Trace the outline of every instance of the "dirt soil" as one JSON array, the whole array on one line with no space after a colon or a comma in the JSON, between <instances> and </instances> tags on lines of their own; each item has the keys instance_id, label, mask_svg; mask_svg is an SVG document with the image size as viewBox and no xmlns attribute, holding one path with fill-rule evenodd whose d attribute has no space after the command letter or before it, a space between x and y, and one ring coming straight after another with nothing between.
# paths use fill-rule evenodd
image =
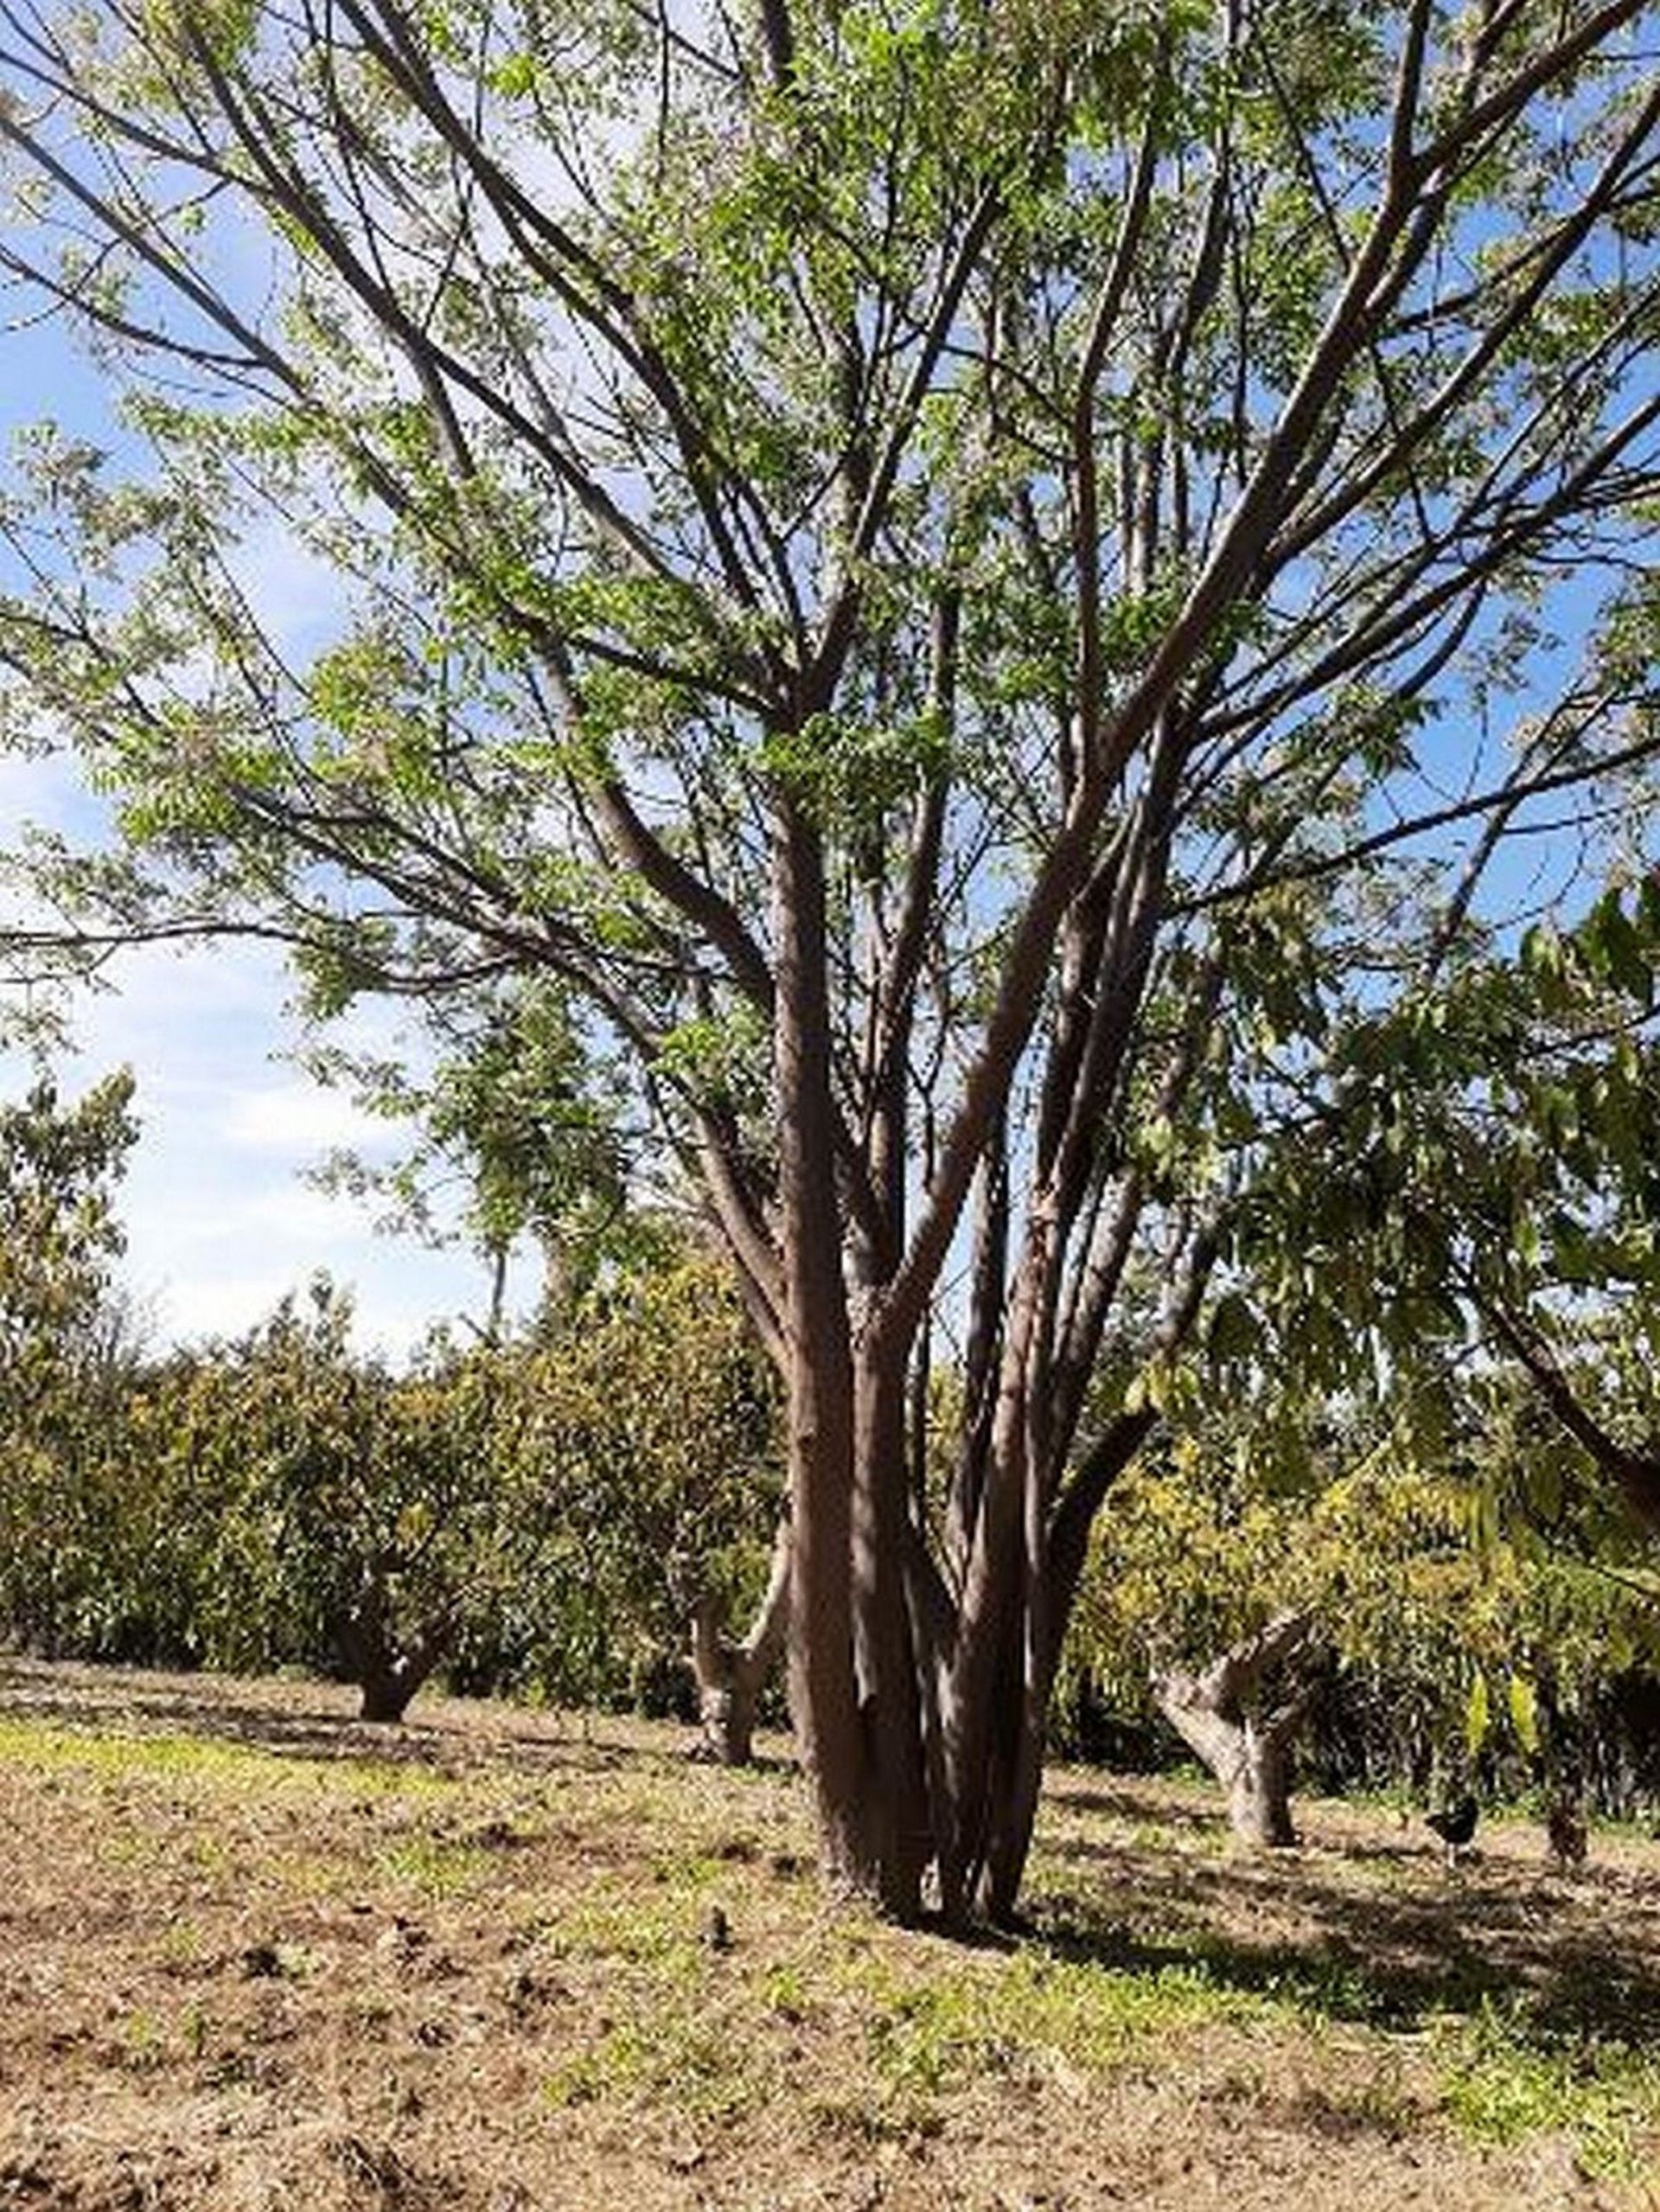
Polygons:
<instances>
[{"instance_id":1,"label":"dirt soil","mask_svg":"<svg viewBox=\"0 0 1660 2212\"><path fill-rule=\"evenodd\" d=\"M1487 1823L1469 1863L1450 1871L1421 1824L1338 1804L1300 1804L1301 1848L1255 1858L1235 1852L1203 1787L1065 1769L1051 1776L1031 1887L1031 1929L1014 1941L974 1946L891 1928L826 1896L813 1870L803 1791L779 1743L756 1772L730 1775L691 1762L675 1729L434 1699L393 1730L352 1723L348 1693L317 1685L168 1677L0 1659L0 2206L93 2212L1079 2212L1096 2207L1441 2212L1660 2212L1660 1843L1598 1833L1583 1870L1555 1872L1536 1826Z\"/></svg>"}]
</instances>

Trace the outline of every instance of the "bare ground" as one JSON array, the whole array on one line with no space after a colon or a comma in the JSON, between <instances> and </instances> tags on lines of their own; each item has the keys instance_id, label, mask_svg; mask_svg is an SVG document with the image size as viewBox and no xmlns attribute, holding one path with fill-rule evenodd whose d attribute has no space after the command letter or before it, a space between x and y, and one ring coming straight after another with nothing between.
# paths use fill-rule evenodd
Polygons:
<instances>
[{"instance_id":1,"label":"bare ground","mask_svg":"<svg viewBox=\"0 0 1660 2212\"><path fill-rule=\"evenodd\" d=\"M801 1787L782 1756L744 1776L689 1765L674 1730L431 1699L399 1730L351 1723L348 1694L322 1686L164 1677L0 1659L0 2206L86 2212L1080 2212L1094 2207L1642 2212L1660 2209L1660 1844L1599 1836L1577 1876L1551 1872L1536 1829L1490 1824L1473 1861L1450 1875L1423 1829L1365 1808L1305 1804L1301 1849L1255 1860L1234 1854L1203 1789L1065 1769L1050 1778L1024 1938L976 1947L892 1929L826 1899L813 1872Z\"/></svg>"}]
</instances>

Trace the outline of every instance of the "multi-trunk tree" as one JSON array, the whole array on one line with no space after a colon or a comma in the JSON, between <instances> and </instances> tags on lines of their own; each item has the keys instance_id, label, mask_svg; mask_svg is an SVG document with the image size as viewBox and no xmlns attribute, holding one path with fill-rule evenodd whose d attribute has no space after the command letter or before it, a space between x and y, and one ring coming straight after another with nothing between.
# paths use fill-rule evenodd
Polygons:
<instances>
[{"instance_id":1,"label":"multi-trunk tree","mask_svg":"<svg viewBox=\"0 0 1660 2212\"><path fill-rule=\"evenodd\" d=\"M135 936L259 929L294 942L318 1002L550 975L630 1078L639 1118L681 1160L734 1261L788 1395L791 1700L831 1872L898 1914L1008 1915L1028 1852L1052 1677L1092 1519L1158 1416L1169 1365L1228 1290L1235 1211L1253 1173L1327 1083L1319 1039L1330 999L1392 994L1475 928L1504 838L1647 757L1643 681L1606 644L1656 482L1653 21L1638 0L1346 7L776 0L718 5L105 3L0 6L0 156L17 200L0 257L31 302L86 329L124 397L114 451L47 433L23 445L3 513L15 578L0 636L29 738L71 736L118 810L120 852L90 863L39 847L31 881L89 954ZM298 611L275 604L259 560L279 540L334 580Z\"/></svg>"}]
</instances>

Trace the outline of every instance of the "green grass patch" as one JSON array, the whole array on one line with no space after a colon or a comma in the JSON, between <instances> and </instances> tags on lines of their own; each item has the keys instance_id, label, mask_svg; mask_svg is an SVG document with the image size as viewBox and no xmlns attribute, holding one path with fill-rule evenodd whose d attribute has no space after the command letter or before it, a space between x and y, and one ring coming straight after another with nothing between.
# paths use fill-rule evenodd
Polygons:
<instances>
[{"instance_id":1,"label":"green grass patch","mask_svg":"<svg viewBox=\"0 0 1660 2212\"><path fill-rule=\"evenodd\" d=\"M1220 1982L1202 1962L1129 1969L1061 1955L1035 1942L1006 1953L976 1954L942 1946L925 1970L892 1959L884 1947L855 1944L827 1978L842 2005L853 2004L864 2023L865 2052L878 2112L909 2126L926 2122L934 2101L987 2075L1105 2072L1140 2057L1172 2037L1216 2023L1259 2021L1272 2010L1260 1998ZM789 2011L806 2017L815 2011L820 1976L792 1976L782 1991ZM776 1972L769 1993L776 2004L781 1991Z\"/></svg>"},{"instance_id":2,"label":"green grass patch","mask_svg":"<svg viewBox=\"0 0 1660 2212\"><path fill-rule=\"evenodd\" d=\"M435 1838L414 1836L386 1848L378 1854L378 1865L385 1872L433 1901L462 1896L478 1885L488 1872L491 1864L489 1854L481 1849Z\"/></svg>"},{"instance_id":3,"label":"green grass patch","mask_svg":"<svg viewBox=\"0 0 1660 2212\"><path fill-rule=\"evenodd\" d=\"M329 1771L319 1763L279 1759L271 1753L215 1738L182 1733L124 1732L102 1727L97 1731L0 1715L0 1756L47 1772L84 1772L91 1774L152 1777L166 1780L225 1780L237 1785L256 1778L263 1783L277 1770L297 1769L310 1764L321 1775Z\"/></svg>"},{"instance_id":4,"label":"green grass patch","mask_svg":"<svg viewBox=\"0 0 1660 2212\"><path fill-rule=\"evenodd\" d=\"M1645 2147L1660 2131L1660 2055L1616 2040L1591 2037L1554 2039L1542 2036L1522 2005L1488 2005L1457 2031L1457 2047L1444 2066L1441 2092L1445 2109L1459 2132L1473 2141L1507 2146L1542 2133L1569 2137L1580 2164L1596 2178L1634 2180L1647 2168Z\"/></svg>"},{"instance_id":5,"label":"green grass patch","mask_svg":"<svg viewBox=\"0 0 1660 2212\"><path fill-rule=\"evenodd\" d=\"M756 2101L755 2071L738 2024L718 2009L666 2007L654 1998L641 2002L627 2018L610 2023L595 2041L561 2062L543 2081L543 2096L556 2110L605 2099L642 2105L666 2105L692 2119L720 2119L736 2113Z\"/></svg>"},{"instance_id":6,"label":"green grass patch","mask_svg":"<svg viewBox=\"0 0 1660 2212\"><path fill-rule=\"evenodd\" d=\"M0 1758L31 1768L44 1775L67 1776L79 1773L102 1778L182 1783L252 1797L324 1794L377 1807L400 1797L429 1800L455 1793L458 1778L431 1767L348 1755L335 1759L299 1755L208 1734L86 1727L0 1714Z\"/></svg>"}]
</instances>

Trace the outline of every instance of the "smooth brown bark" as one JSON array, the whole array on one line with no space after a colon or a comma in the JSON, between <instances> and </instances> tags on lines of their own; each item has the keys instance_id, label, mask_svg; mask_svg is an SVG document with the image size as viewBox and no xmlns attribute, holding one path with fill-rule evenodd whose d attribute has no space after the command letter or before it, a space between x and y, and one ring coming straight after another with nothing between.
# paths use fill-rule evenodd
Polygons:
<instances>
[{"instance_id":1,"label":"smooth brown bark","mask_svg":"<svg viewBox=\"0 0 1660 2212\"><path fill-rule=\"evenodd\" d=\"M885 1870L873 1845L872 1768L855 1678L852 1570L855 1410L851 1331L843 1275L829 1037L824 864L820 837L792 800L781 796L775 807L772 842L777 987L775 1032L776 1083L779 1102L779 1237L783 1280L788 1510L792 1533L788 1649L790 1706L801 1753L814 1786L826 1873L833 1883L885 1902Z\"/></svg>"},{"instance_id":2,"label":"smooth brown bark","mask_svg":"<svg viewBox=\"0 0 1660 2212\"><path fill-rule=\"evenodd\" d=\"M854 1650L860 1715L872 1798L866 1809L865 1846L878 1871L874 1891L883 1908L903 1920L915 1920L921 1908L924 1876L935 1855L925 1777L922 1707L905 1582L905 1556L910 1499L906 1462L905 1371L903 1363L877 1364L865 1345L857 1365L853 1542Z\"/></svg>"}]
</instances>

